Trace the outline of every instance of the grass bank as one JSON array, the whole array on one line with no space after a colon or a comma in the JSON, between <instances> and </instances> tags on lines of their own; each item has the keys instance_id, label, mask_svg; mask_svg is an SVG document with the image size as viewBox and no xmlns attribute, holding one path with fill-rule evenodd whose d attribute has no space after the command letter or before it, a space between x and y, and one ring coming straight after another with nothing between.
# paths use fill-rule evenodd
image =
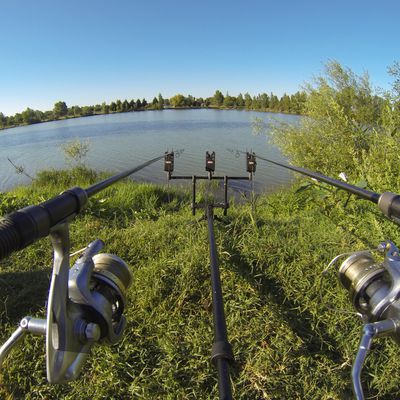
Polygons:
<instances>
[{"instance_id":1,"label":"grass bank","mask_svg":"<svg viewBox=\"0 0 400 400\"><path fill-rule=\"evenodd\" d=\"M254 211L249 204L233 205L225 221L215 223L229 337L236 357L232 375L234 399L338 399L351 398L350 370L359 340L361 326L355 319L328 310L321 302L318 289L321 272L335 255L343 252L371 247L386 238L400 242L396 227L383 219L371 204L351 199L345 207L347 195L317 188L298 191L294 188L266 197L258 197ZM209 361L213 335L207 235L205 222L196 222L189 210L190 199L185 194L158 186L134 183L129 181L114 186L97 195L71 226L72 248L79 249L98 237L106 242L105 251L117 254L131 266L135 278L128 294L129 302L126 312L128 323L123 341L111 347L96 346L79 380L67 385L49 385L45 378L44 339L31 336L9 356L0 374L0 399L217 399L216 372ZM45 239L0 262L0 342L4 342L24 315L44 316L52 256L49 241ZM71 186L78 185L86 187L100 178L92 171L75 170L61 173L44 172L29 186L0 194L0 215L46 199ZM387 339L377 341L364 369L363 384L368 398L391 399L400 397L400 388L398 347ZM347 296L332 274L325 284L324 301L339 308L350 308Z\"/></svg>"}]
</instances>

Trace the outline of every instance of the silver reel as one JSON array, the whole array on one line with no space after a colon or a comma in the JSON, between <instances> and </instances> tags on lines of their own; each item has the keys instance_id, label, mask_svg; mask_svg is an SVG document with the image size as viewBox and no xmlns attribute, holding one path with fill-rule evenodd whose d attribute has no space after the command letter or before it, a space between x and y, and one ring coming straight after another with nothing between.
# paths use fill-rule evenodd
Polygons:
<instances>
[{"instance_id":1,"label":"silver reel","mask_svg":"<svg viewBox=\"0 0 400 400\"><path fill-rule=\"evenodd\" d=\"M64 223L56 226L52 231L50 236L54 249L54 262L47 309L47 319L42 319L27 317L22 319L18 328L0 349L0 367L6 357L15 345L28 333L46 336L46 356L47 378L50 383L64 383L77 378L93 344L103 340L112 344L118 342L122 337L126 324L126 320L123 314L126 303L126 292L132 281L132 274L126 263L119 257L109 254L96 254L103 248L104 244L101 240L96 240L88 245L70 269L70 245L68 224Z\"/></svg>"},{"instance_id":2,"label":"silver reel","mask_svg":"<svg viewBox=\"0 0 400 400\"><path fill-rule=\"evenodd\" d=\"M400 259L399 250L392 242L388 241L380 244L376 250L384 255L384 260L380 263L376 262L370 251L355 252L346 259L341 265L338 272L338 278L344 288L348 291L351 302L364 323L362 335L357 354L352 370L353 389L357 399L364 399L361 383L361 370L368 352L375 337L390 336L400 345ZM330 263L329 267L334 264L340 256L338 256Z\"/></svg>"}]
</instances>

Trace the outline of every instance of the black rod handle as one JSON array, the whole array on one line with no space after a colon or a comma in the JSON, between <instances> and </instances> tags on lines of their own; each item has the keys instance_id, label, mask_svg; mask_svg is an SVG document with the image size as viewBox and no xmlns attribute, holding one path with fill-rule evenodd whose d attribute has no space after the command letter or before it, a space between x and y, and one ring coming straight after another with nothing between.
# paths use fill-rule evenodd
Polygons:
<instances>
[{"instance_id":1,"label":"black rod handle","mask_svg":"<svg viewBox=\"0 0 400 400\"><path fill-rule=\"evenodd\" d=\"M37 240L48 235L52 227L65 220L77 214L87 202L86 192L82 188L75 187L49 200L38 205L29 206L9 214L0 220L0 260L13 252L24 248L31 244Z\"/></svg>"}]
</instances>

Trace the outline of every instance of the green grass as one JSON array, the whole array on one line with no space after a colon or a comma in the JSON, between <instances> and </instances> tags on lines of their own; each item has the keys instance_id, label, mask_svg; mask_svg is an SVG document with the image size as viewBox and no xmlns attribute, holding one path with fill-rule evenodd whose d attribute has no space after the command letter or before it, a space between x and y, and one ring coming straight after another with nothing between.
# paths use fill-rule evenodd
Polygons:
<instances>
[{"instance_id":1,"label":"green grass","mask_svg":"<svg viewBox=\"0 0 400 400\"><path fill-rule=\"evenodd\" d=\"M352 199L345 209L346 194L311 189L297 193L294 188L266 197L258 196L255 212L249 204L234 205L223 222L217 222L215 227L229 336L236 359L232 372L234 399L351 399L350 369L358 344L361 326L356 319L332 312L321 303L318 290L321 272L335 255L343 252L371 247L387 237L400 244L397 228L378 214L373 205ZM158 186L129 182L115 185L94 197L87 208L71 225L72 248L79 249L98 237L106 242L104 251L120 255L130 266L135 277L129 290L126 314L128 323L123 340L114 346L95 346L79 380L65 385L49 385L46 380L43 338L31 336L8 357L0 374L0 399L213 399L218 397L216 372L209 360L213 341L212 312L208 251L207 225L190 215L190 198L184 193ZM44 239L0 262L0 341L4 342L25 314L43 318L53 255L48 239ZM391 399L400 397L399 350L389 339L378 339L361 375L367 398ZM83 170L68 172L43 172L31 186L0 194L0 214L45 200L71 186L87 186L99 179L96 173ZM339 308L350 308L347 296L332 274L325 283L324 302Z\"/></svg>"}]
</instances>

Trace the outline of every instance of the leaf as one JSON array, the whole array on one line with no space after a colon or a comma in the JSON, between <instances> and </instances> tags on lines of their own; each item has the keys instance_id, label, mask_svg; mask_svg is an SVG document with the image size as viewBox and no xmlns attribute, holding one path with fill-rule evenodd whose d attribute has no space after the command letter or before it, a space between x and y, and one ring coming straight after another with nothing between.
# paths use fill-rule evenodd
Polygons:
<instances>
[{"instance_id":1,"label":"leaf","mask_svg":"<svg viewBox=\"0 0 400 400\"><path fill-rule=\"evenodd\" d=\"M359 187L363 189L367 188L368 184L366 180L362 179L364 180L362 180L355 184L355 186Z\"/></svg>"},{"instance_id":2,"label":"leaf","mask_svg":"<svg viewBox=\"0 0 400 400\"><path fill-rule=\"evenodd\" d=\"M325 192L321 190L317 190L319 191L315 191L314 194L318 199L324 200L328 198L329 196L330 195Z\"/></svg>"},{"instance_id":3,"label":"leaf","mask_svg":"<svg viewBox=\"0 0 400 400\"><path fill-rule=\"evenodd\" d=\"M295 192L295 194L302 192L310 188L313 185L310 183L304 183L306 184L302 184Z\"/></svg>"}]
</instances>

